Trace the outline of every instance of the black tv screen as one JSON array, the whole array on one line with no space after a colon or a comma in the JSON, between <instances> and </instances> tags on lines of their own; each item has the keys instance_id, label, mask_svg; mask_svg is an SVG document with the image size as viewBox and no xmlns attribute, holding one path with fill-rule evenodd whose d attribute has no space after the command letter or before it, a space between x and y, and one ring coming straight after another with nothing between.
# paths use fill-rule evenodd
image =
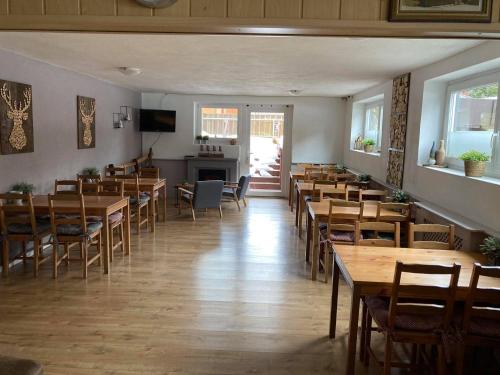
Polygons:
<instances>
[{"instance_id":1,"label":"black tv screen","mask_svg":"<svg viewBox=\"0 0 500 375\"><path fill-rule=\"evenodd\" d=\"M145 132L175 132L176 124L176 111L162 110L152 110L140 109L140 131Z\"/></svg>"}]
</instances>

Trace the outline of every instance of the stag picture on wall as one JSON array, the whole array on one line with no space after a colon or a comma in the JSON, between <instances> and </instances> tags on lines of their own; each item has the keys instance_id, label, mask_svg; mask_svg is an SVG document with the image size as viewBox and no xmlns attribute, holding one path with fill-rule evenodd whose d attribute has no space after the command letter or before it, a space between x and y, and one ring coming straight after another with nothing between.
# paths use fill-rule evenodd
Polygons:
<instances>
[{"instance_id":1,"label":"stag picture on wall","mask_svg":"<svg viewBox=\"0 0 500 375\"><path fill-rule=\"evenodd\" d=\"M31 85L7 81L0 80L0 150L2 154L28 153L34 151L33 130L32 91Z\"/></svg>"},{"instance_id":2,"label":"stag picture on wall","mask_svg":"<svg viewBox=\"0 0 500 375\"><path fill-rule=\"evenodd\" d=\"M78 145L78 149L82 149L95 148L95 114L96 106L94 98L85 97L81 96L77 96L77 105Z\"/></svg>"}]
</instances>

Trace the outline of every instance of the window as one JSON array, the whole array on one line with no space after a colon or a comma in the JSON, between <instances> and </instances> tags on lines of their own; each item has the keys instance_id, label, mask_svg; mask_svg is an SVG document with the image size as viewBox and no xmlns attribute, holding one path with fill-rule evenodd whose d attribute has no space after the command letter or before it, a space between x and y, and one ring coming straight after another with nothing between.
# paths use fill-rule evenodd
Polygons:
<instances>
[{"instance_id":1,"label":"window","mask_svg":"<svg viewBox=\"0 0 500 375\"><path fill-rule=\"evenodd\" d=\"M500 74L494 74L450 85L448 89L448 109L445 139L447 144L448 163L454 167L462 167L462 163L458 157L463 153L470 150L475 150L485 153L490 157L489 174L498 174L500 162L499 158L500 148L494 144L498 142L499 119L497 114L498 91L500 79Z\"/></svg>"},{"instance_id":2,"label":"window","mask_svg":"<svg viewBox=\"0 0 500 375\"><path fill-rule=\"evenodd\" d=\"M238 129L239 109L235 107L205 106L200 106L200 131L202 136L206 136L213 138L233 139L238 138Z\"/></svg>"},{"instance_id":3,"label":"window","mask_svg":"<svg viewBox=\"0 0 500 375\"><path fill-rule=\"evenodd\" d=\"M365 108L365 113L363 135L363 139L371 139L375 141L375 149L380 151L381 143L381 138L383 118L383 100L381 101L366 103Z\"/></svg>"}]
</instances>

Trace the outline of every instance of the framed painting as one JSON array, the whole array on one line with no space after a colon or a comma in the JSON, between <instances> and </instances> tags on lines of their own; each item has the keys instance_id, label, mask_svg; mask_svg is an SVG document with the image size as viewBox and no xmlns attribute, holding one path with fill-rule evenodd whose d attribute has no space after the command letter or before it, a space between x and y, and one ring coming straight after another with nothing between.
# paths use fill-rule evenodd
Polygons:
<instances>
[{"instance_id":1,"label":"framed painting","mask_svg":"<svg viewBox=\"0 0 500 375\"><path fill-rule=\"evenodd\" d=\"M96 104L94 98L85 97L81 96L77 96L77 121L78 143L78 149L84 149L95 148L95 114Z\"/></svg>"},{"instance_id":2,"label":"framed painting","mask_svg":"<svg viewBox=\"0 0 500 375\"><path fill-rule=\"evenodd\" d=\"M0 154L7 154L28 153L34 151L33 118L32 99L32 86L26 84L0 80Z\"/></svg>"},{"instance_id":3,"label":"framed painting","mask_svg":"<svg viewBox=\"0 0 500 375\"><path fill-rule=\"evenodd\" d=\"M491 22L492 8L493 0L391 0L390 15L389 17L390 21L425 22Z\"/></svg>"}]
</instances>

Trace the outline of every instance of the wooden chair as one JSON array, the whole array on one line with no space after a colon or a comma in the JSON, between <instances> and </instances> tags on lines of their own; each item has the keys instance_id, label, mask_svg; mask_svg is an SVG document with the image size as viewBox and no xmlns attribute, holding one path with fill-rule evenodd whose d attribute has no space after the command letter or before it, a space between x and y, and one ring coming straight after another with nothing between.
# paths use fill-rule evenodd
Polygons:
<instances>
[{"instance_id":1,"label":"wooden chair","mask_svg":"<svg viewBox=\"0 0 500 375\"><path fill-rule=\"evenodd\" d=\"M404 229L405 239L404 244L407 244L407 240L409 232L409 225L411 221L411 206L409 203L377 202L377 214L376 221L381 222L386 222L390 223L399 222Z\"/></svg>"},{"instance_id":2,"label":"wooden chair","mask_svg":"<svg viewBox=\"0 0 500 375\"><path fill-rule=\"evenodd\" d=\"M2 237L3 261L3 276L7 277L9 273L9 262L11 242L20 242L22 245L22 253L13 260L21 259L25 266L28 259L33 261L33 275L37 278L40 265L50 258L43 255L43 239L50 234L50 223L46 220L37 220L34 211L31 194L0 194L0 225ZM27 256L27 243L33 242L33 256Z\"/></svg>"},{"instance_id":3,"label":"wooden chair","mask_svg":"<svg viewBox=\"0 0 500 375\"><path fill-rule=\"evenodd\" d=\"M431 249L454 250L455 229L454 225L423 224L416 224L410 223L409 226L408 243L408 247L412 248ZM415 235L418 233L424 235L424 240L415 241Z\"/></svg>"},{"instance_id":4,"label":"wooden chair","mask_svg":"<svg viewBox=\"0 0 500 375\"><path fill-rule=\"evenodd\" d=\"M77 195L82 194L82 181L80 180L55 180L54 194L57 195L61 194L66 195L70 194L71 195Z\"/></svg>"},{"instance_id":5,"label":"wooden chair","mask_svg":"<svg viewBox=\"0 0 500 375\"><path fill-rule=\"evenodd\" d=\"M330 174L327 178L335 181L344 183L346 182L353 181L355 177L353 174L349 173L338 173L338 171L334 171L336 172Z\"/></svg>"},{"instance_id":6,"label":"wooden chair","mask_svg":"<svg viewBox=\"0 0 500 375\"><path fill-rule=\"evenodd\" d=\"M74 195L64 194L62 195L49 195L49 209L53 240L53 249L52 253L53 263L53 277L57 278L58 272L58 268L63 261L68 265L70 261L77 261L81 263L82 267L82 277L86 280L88 273L88 267L97 260L99 267L101 262L102 247L101 230L103 224L99 221L92 222L88 222L85 211L84 198L82 194ZM70 256L70 248L74 245L79 245L80 257L74 260ZM89 250L91 246L96 246L97 253L94 256L89 258ZM64 255L59 258L59 245L64 245Z\"/></svg>"},{"instance_id":7,"label":"wooden chair","mask_svg":"<svg viewBox=\"0 0 500 375\"><path fill-rule=\"evenodd\" d=\"M359 201L372 201L385 202L387 197L387 191L383 190L379 190L363 189L359 191Z\"/></svg>"},{"instance_id":8,"label":"wooden chair","mask_svg":"<svg viewBox=\"0 0 500 375\"><path fill-rule=\"evenodd\" d=\"M120 175L137 174L136 169L136 164L133 162L129 162L131 163L126 163L119 165L110 164L106 167L105 171L105 175L109 177L119 176Z\"/></svg>"},{"instance_id":9,"label":"wooden chair","mask_svg":"<svg viewBox=\"0 0 500 375\"><path fill-rule=\"evenodd\" d=\"M390 247L400 247L400 222L393 223L377 222L356 222L355 241L355 246L367 246ZM363 235L363 231L370 232L371 236ZM391 237L380 236L381 232L383 234L390 234Z\"/></svg>"},{"instance_id":10,"label":"wooden chair","mask_svg":"<svg viewBox=\"0 0 500 375\"><path fill-rule=\"evenodd\" d=\"M110 261L112 262L114 258L114 252L117 248L121 248L123 256L126 252L124 244L124 231L125 217L122 212L116 212L108 216L108 229L110 244ZM101 181L99 184L99 190L97 194L99 196L115 196L124 197L124 181ZM115 243L115 232L117 232L119 240Z\"/></svg>"},{"instance_id":11,"label":"wooden chair","mask_svg":"<svg viewBox=\"0 0 500 375\"><path fill-rule=\"evenodd\" d=\"M100 187L98 182L82 182L82 194L87 195L98 195L98 194Z\"/></svg>"},{"instance_id":12,"label":"wooden chair","mask_svg":"<svg viewBox=\"0 0 500 375\"><path fill-rule=\"evenodd\" d=\"M456 369L456 374L462 375L464 368L464 357L466 346L481 347L500 348L500 290L497 288L479 287L480 281L484 278L493 278L500 279L500 267L485 267L479 264L475 264L473 270L469 286L469 293L466 302L462 318L461 331L461 344L457 352Z\"/></svg>"},{"instance_id":13,"label":"wooden chair","mask_svg":"<svg viewBox=\"0 0 500 375\"><path fill-rule=\"evenodd\" d=\"M131 221L135 221L137 233L140 234L142 225L146 224L146 229L149 229L149 205L150 197L146 194L140 192L139 185L139 179L137 175L135 175L134 179L127 179L127 181L124 181L124 195L130 197L130 213Z\"/></svg>"},{"instance_id":14,"label":"wooden chair","mask_svg":"<svg viewBox=\"0 0 500 375\"><path fill-rule=\"evenodd\" d=\"M328 197L336 198L340 195L339 199L343 199L342 192L343 192L345 197L345 191L341 189L336 189L337 183L333 181L327 180L312 180L313 186L312 194L309 198L309 200L317 202L322 201L326 193ZM333 188L327 193L323 192L322 187L328 187Z\"/></svg>"},{"instance_id":15,"label":"wooden chair","mask_svg":"<svg viewBox=\"0 0 500 375\"><path fill-rule=\"evenodd\" d=\"M148 178L159 179L160 177L160 168L150 167L148 168L140 168L138 173L140 178ZM160 207L159 204L159 192L155 191L153 199L154 199L155 211L155 218L158 222L159 218Z\"/></svg>"},{"instance_id":16,"label":"wooden chair","mask_svg":"<svg viewBox=\"0 0 500 375\"><path fill-rule=\"evenodd\" d=\"M310 180L308 181L317 180L323 180L327 179L324 176L322 168L312 166L314 167L306 167L304 170L304 180Z\"/></svg>"},{"instance_id":17,"label":"wooden chair","mask_svg":"<svg viewBox=\"0 0 500 375\"><path fill-rule=\"evenodd\" d=\"M453 319L453 311L457 286L461 266L455 263L453 266L435 265L405 264L398 261L396 264L390 300L376 296L366 296L365 301L367 307L366 324L364 343L364 363L368 366L370 357L374 358L377 365L381 367L383 374L390 375L392 367L413 368L421 367L417 364L418 352L418 347L422 345L432 345L438 348L438 374L445 374L445 351L443 343L450 331L450 327ZM372 320L376 322L377 329L385 336L385 352L383 361L378 361L371 347ZM403 343L412 344L412 358L411 363L392 362L393 343ZM429 283L421 285L409 284L407 280L411 280L412 276L421 280L423 275L427 275L426 279L434 280L437 284ZM445 284L438 284L444 280ZM404 284L400 281L405 280Z\"/></svg>"},{"instance_id":18,"label":"wooden chair","mask_svg":"<svg viewBox=\"0 0 500 375\"><path fill-rule=\"evenodd\" d=\"M354 245L355 241L356 221L362 221L363 216L364 202L353 202L345 200L330 200L328 220L326 229L320 230L320 237L319 241L320 245L319 268L324 268L325 279L325 283L328 283L329 274L332 267L332 257L333 253L332 244L341 244ZM346 212L334 212L335 208L345 209Z\"/></svg>"}]
</instances>

